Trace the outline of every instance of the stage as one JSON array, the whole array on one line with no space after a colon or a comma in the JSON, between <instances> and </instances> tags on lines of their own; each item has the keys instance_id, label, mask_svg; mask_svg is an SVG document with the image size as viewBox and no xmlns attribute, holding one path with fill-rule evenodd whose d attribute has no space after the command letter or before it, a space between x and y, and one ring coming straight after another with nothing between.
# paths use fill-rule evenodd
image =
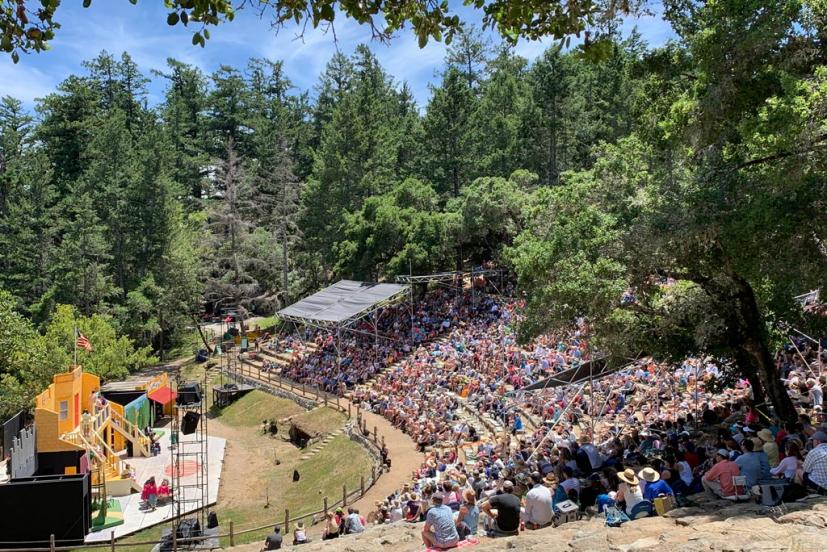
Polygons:
<instances>
[{"instance_id":1,"label":"stage","mask_svg":"<svg viewBox=\"0 0 827 552\"><path fill-rule=\"evenodd\" d=\"M116 539L136 532L147 527L153 526L168 520L172 514L172 504L168 502L158 506L155 511L141 511L140 506L140 493L135 493L130 495L116 498L123 513L124 523L113 528L91 533L85 539L86 543L108 542L113 530ZM170 448L170 433L168 428L164 428L160 438L161 454L153 457L132 457L124 460L134 469L136 475L135 479L140 486L153 475L159 485L164 478L173 481L171 465L172 459ZM225 449L226 439L209 436L208 441L208 504L214 504L217 499ZM187 484L195 481L195 466L190 466L185 463L182 476L183 483ZM195 438L196 435L182 436L182 441Z\"/></svg>"}]
</instances>

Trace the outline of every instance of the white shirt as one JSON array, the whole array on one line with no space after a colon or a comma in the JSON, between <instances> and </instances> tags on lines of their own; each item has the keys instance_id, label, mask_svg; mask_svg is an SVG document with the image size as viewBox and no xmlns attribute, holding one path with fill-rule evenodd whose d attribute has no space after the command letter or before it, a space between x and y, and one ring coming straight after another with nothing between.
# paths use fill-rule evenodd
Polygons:
<instances>
[{"instance_id":1,"label":"white shirt","mask_svg":"<svg viewBox=\"0 0 827 552\"><path fill-rule=\"evenodd\" d=\"M628 515L639 502L643 501L643 497L641 487L637 485L631 486L621 481L621 486L625 486L624 492L623 494L626 505L625 511Z\"/></svg>"},{"instance_id":2,"label":"white shirt","mask_svg":"<svg viewBox=\"0 0 827 552\"><path fill-rule=\"evenodd\" d=\"M792 479L795 475L798 465L798 459L793 456L786 456L774 469L773 467L770 471L772 475L778 475L782 473L785 478Z\"/></svg>"},{"instance_id":3,"label":"white shirt","mask_svg":"<svg viewBox=\"0 0 827 552\"><path fill-rule=\"evenodd\" d=\"M553 517L552 502L552 497L550 489L541 484L537 484L526 494L525 517L525 522L541 525L546 525L550 523Z\"/></svg>"}]
</instances>

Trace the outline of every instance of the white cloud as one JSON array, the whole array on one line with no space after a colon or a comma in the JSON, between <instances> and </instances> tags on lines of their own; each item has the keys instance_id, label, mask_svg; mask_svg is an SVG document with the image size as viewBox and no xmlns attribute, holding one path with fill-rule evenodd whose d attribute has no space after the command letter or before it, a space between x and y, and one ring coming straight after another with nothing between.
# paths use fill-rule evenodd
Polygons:
<instances>
[{"instance_id":1,"label":"white cloud","mask_svg":"<svg viewBox=\"0 0 827 552\"><path fill-rule=\"evenodd\" d=\"M22 101L30 108L34 106L34 99L46 96L53 91L57 82L53 76L27 63L28 58L23 57L18 64L14 64L8 56L4 54L0 59L0 96L11 96Z\"/></svg>"}]
</instances>

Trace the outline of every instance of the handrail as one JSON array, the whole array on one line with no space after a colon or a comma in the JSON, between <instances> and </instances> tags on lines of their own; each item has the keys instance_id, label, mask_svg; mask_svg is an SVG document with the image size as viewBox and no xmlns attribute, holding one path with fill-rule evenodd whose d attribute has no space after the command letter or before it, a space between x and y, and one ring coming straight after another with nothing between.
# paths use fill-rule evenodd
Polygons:
<instances>
[{"instance_id":1,"label":"handrail","mask_svg":"<svg viewBox=\"0 0 827 552\"><path fill-rule=\"evenodd\" d=\"M131 436L142 449L145 456L149 454L149 448L148 443L149 439L138 426L113 409L111 412L111 421L117 422L115 427Z\"/></svg>"}]
</instances>

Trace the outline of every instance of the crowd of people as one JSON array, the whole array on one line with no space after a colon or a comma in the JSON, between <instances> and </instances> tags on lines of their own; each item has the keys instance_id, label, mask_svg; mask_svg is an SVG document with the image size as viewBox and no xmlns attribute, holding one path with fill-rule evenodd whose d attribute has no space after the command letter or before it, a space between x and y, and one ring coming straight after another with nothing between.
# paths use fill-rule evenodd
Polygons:
<instances>
[{"instance_id":1,"label":"crowd of people","mask_svg":"<svg viewBox=\"0 0 827 552\"><path fill-rule=\"evenodd\" d=\"M808 339L794 340L777 355L777 367L801 413L798 423L782 423L755 406L747 380L721 386L724 366L712 357L689 358L675 366L644 358L611 375L587 384L553 386L526 393L522 388L591 359L586 322L578 321L565 333L542 336L526 347L517 343L515 330L521 307L519 300L437 291L418 303L412 319L409 308L386 309L379 319L379 333L395 337L375 345L369 328L348 338L336 353L328 337L308 333L316 348L297 354L283 375L337 392L349 387L353 402L381 415L411 436L428 459L407 485L377 505L376 522L422 521L425 545L449 549L462 539L483 532L491 536L518 534L520 529L546 527L569 508L603 514L611 525L689 501L697 493L728 499L757 496L777 487L779 498L794 500L812 492L827 493L827 420L822 411L826 356ZM506 431L480 433L462 414L462 409L497 420Z\"/></svg>"}]
</instances>

